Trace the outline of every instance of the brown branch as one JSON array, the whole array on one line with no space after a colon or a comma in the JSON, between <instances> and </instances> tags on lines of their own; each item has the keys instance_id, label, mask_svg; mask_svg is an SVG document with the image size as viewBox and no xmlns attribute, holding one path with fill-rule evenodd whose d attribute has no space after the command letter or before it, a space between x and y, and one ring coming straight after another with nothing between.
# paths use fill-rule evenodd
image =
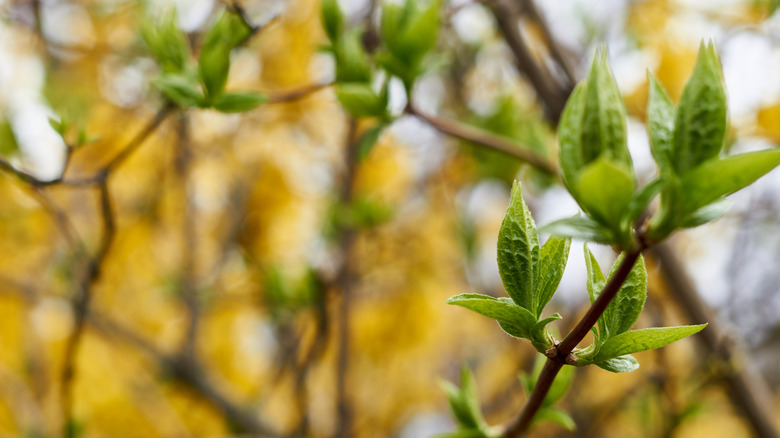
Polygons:
<instances>
[{"instance_id":1,"label":"brown branch","mask_svg":"<svg viewBox=\"0 0 780 438\"><path fill-rule=\"evenodd\" d=\"M267 103L281 103L293 101L304 97L333 85L333 82L325 82L323 83L313 84L301 87L301 88L283 92L279 92L271 94Z\"/></svg>"},{"instance_id":2,"label":"brown branch","mask_svg":"<svg viewBox=\"0 0 780 438\"><path fill-rule=\"evenodd\" d=\"M190 357L179 354L173 355L163 352L150 342L105 317L97 315L93 311L88 317L90 325L106 335L115 337L138 349L151 359L156 365L180 382L219 409L230 423L242 430L251 433L255 436L271 437L279 436L264 424L252 413L242 408L223 394L219 390L211 381L202 367Z\"/></svg>"},{"instance_id":3,"label":"brown branch","mask_svg":"<svg viewBox=\"0 0 780 438\"><path fill-rule=\"evenodd\" d=\"M519 27L521 13L518 9L518 4L509 0L488 0L484 2L491 11L506 42L516 59L517 68L529 81L536 91L544 106L547 117L553 122L557 124L569 95L574 87L573 83L562 84L555 81L554 77L544 64L537 63ZM566 71L567 67L562 65L562 70Z\"/></svg>"},{"instance_id":4,"label":"brown branch","mask_svg":"<svg viewBox=\"0 0 780 438\"><path fill-rule=\"evenodd\" d=\"M565 365L573 363L574 358L570 355L576 346L584 339L606 309L609 303L613 300L628 277L634 265L645 247L641 246L626 253L614 275L612 275L598 297L593 303L587 312L562 342L548 352L548 358L526 404L519 417L509 424L503 434L505 438L521 437L530 426L534 416L539 410L559 371Z\"/></svg>"},{"instance_id":5,"label":"brown branch","mask_svg":"<svg viewBox=\"0 0 780 438\"><path fill-rule=\"evenodd\" d=\"M336 374L337 420L335 437L346 438L352 436L352 410L347 393L347 377L349 373L350 329L350 320L352 293L352 287L354 283L354 275L350 265L355 237L355 230L346 226L342 226L339 233L339 244L342 260L335 281L341 295L341 299L339 303L339 318L337 318L337 335L339 346ZM357 122L350 118L346 141L346 167L342 183L339 199L340 206L347 205L352 201L353 189L357 168Z\"/></svg>"},{"instance_id":6,"label":"brown branch","mask_svg":"<svg viewBox=\"0 0 780 438\"><path fill-rule=\"evenodd\" d=\"M425 114L410 104L406 109L406 113L417 117L442 133L479 144L488 149L525 161L540 170L556 175L557 171L555 164L537 154L529 147L518 143L512 140L462 123Z\"/></svg>"},{"instance_id":7,"label":"brown branch","mask_svg":"<svg viewBox=\"0 0 780 438\"><path fill-rule=\"evenodd\" d=\"M80 282L74 302L74 328L66 343L60 391L63 427L63 436L71 437L73 433L71 423L73 408L73 400L72 385L76 375L75 362L83 335L86 318L88 314L94 285L99 279L107 255L115 236L116 229L112 204L106 180L99 187L99 192L103 230L98 250L94 257L90 259L87 269Z\"/></svg>"}]
</instances>

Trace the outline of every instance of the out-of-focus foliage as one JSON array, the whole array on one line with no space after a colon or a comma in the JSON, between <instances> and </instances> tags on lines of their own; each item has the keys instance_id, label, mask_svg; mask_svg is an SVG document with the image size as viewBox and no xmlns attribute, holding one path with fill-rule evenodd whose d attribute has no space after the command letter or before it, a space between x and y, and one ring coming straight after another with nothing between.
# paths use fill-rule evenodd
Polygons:
<instances>
[{"instance_id":1,"label":"out-of-focus foliage","mask_svg":"<svg viewBox=\"0 0 780 438\"><path fill-rule=\"evenodd\" d=\"M555 129L544 120L533 89L518 72L488 10L481 4L422 1L366 21L367 2L329 2L325 29L318 1L238 1L258 33L234 49L209 51L211 43L233 45L246 34L222 2L40 1L6 0L0 8L0 157L46 181L60 174L68 146L74 148L66 176L87 179L112 159L169 99L179 106L110 178L109 184L117 231L92 292L91 312L76 359L71 423L81 437L194 437L238 435L241 429L209 392L188 384L164 358L178 356L192 336L200 374L230 405L240 407L277 435L334 436L339 416L337 409L341 287L337 279L341 264L348 261L352 278L347 381L354 437L421 437L456 430L439 379L456 381L463 363L471 367L486 424L498 424L513 418L524 402L519 374L532 368L533 347L520 345L493 322L444 303L454 291L502 294L494 248L514 178L523 178L529 209L547 220L574 214L577 208L552 182L516 162L439 135L414 117L401 117L407 90L422 109L450 116L519 141L552 158L556 153ZM74 328L73 297L101 235L99 197L95 189L54 186L36 190L0 169L0 434L7 436L59 436L62 429L60 390L66 343ZM729 103L751 94L732 83L765 83L737 69L740 36L758 37L772 60L777 57L775 1L733 1L718 8L694 1L607 2L614 16L581 2L539 2L552 31L584 78L594 43L607 43L628 117L628 148L636 141L632 126L646 121L648 65L676 103L695 65L699 40L713 37L723 53ZM702 359L691 341L683 341L658 352L638 352L639 371L617 376L594 367L575 370L569 395L556 402L577 420L575 433L547 421L535 428L535 436L748 437L751 432L718 383L728 367ZM771 83L733 119L725 135L727 146L752 149L734 138L780 139L780 95ZM686 324L649 261L650 295L641 327ZM573 253L569 269L581 271L577 281L564 279L549 308L575 314L584 301L585 264ZM679 235L692 254L725 253L701 246L735 233L729 216L699 234ZM363 141L350 200L341 199L348 140ZM745 316L764 310L768 326L777 303L737 287ZM753 338L775 379L778 348L769 335ZM350 23L359 23L393 43L372 53ZM70 231L85 247L69 243L57 222L57 210L68 216ZM336 80L339 85L274 101L289 92ZM342 229L354 230L351 252L343 254L340 239ZM777 231L771 216L757 227L764 237ZM348 58L351 69L334 68L336 57ZM387 81L379 69L392 70L402 81ZM538 42L540 29L528 24L526 35ZM602 248L593 248L602 265L609 262ZM197 331L189 331L193 314L197 314ZM550 56L540 44L535 57ZM759 204L772 213L772 199Z\"/></svg>"}]
</instances>

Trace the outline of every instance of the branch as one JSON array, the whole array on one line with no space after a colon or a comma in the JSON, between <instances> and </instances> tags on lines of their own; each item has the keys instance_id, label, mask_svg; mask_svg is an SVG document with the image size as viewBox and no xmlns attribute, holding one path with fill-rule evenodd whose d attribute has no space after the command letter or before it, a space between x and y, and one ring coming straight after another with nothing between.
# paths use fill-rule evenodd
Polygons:
<instances>
[{"instance_id":1,"label":"branch","mask_svg":"<svg viewBox=\"0 0 780 438\"><path fill-rule=\"evenodd\" d=\"M525 161L538 169L556 176L558 170L554 164L536 153L529 147L518 143L505 137L499 136L483 130L462 123L425 114L410 104L406 109L406 113L417 117L442 133L476 143L488 149Z\"/></svg>"},{"instance_id":2,"label":"branch","mask_svg":"<svg viewBox=\"0 0 780 438\"><path fill-rule=\"evenodd\" d=\"M268 426L260 422L254 414L242 408L222 394L210 380L201 366L195 361L183 355L171 355L163 352L147 340L104 317L91 313L89 317L89 323L99 331L107 335L115 337L138 349L151 359L162 369L219 409L230 423L245 431L250 432L256 436L270 437L277 436Z\"/></svg>"},{"instance_id":3,"label":"branch","mask_svg":"<svg viewBox=\"0 0 780 438\"><path fill-rule=\"evenodd\" d=\"M85 322L88 313L92 295L92 289L99 278L107 255L116 233L114 214L106 180L99 187L101 210L101 215L103 222L103 232L97 253L88 263L87 271L81 280L74 302L74 330L66 342L61 385L61 400L63 427L63 436L71 438L73 431L70 422L72 417L73 403L72 384L76 376L75 362L83 335Z\"/></svg>"},{"instance_id":4,"label":"branch","mask_svg":"<svg viewBox=\"0 0 780 438\"><path fill-rule=\"evenodd\" d=\"M333 82L325 82L323 83L313 84L305 86L299 89L290 90L290 91L276 93L271 95L267 103L280 103L293 101L309 95L313 93L329 87L333 85Z\"/></svg>"},{"instance_id":5,"label":"branch","mask_svg":"<svg viewBox=\"0 0 780 438\"><path fill-rule=\"evenodd\" d=\"M537 63L519 27L521 15L516 3L505 0L487 0L486 4L493 14L497 22L498 27L509 47L515 56L518 70L526 76L536 91L545 108L545 112L550 120L557 124L569 95L574 87L573 83L562 84L555 81L554 77L544 64ZM567 65L563 65L561 69L569 74ZM542 31L549 36L549 30ZM551 49L551 53L555 53L555 49Z\"/></svg>"},{"instance_id":6,"label":"branch","mask_svg":"<svg viewBox=\"0 0 780 438\"><path fill-rule=\"evenodd\" d=\"M574 358L570 355L578 343L583 340L607 308L608 304L613 300L628 277L634 265L645 248L644 245L626 253L617 270L607 283L598 297L593 303L588 311L562 342L548 352L548 358L526 404L519 417L509 424L502 436L506 438L521 437L530 426L534 416L540 408L556 377L561 368L567 364L572 365Z\"/></svg>"},{"instance_id":7,"label":"branch","mask_svg":"<svg viewBox=\"0 0 780 438\"><path fill-rule=\"evenodd\" d=\"M350 260L355 238L355 230L346 226L342 226L339 232L339 245L342 261L335 279L336 285L341 292L341 300L339 304L339 311L340 317L336 319L338 342L340 346L337 358L336 381L337 403L337 421L335 437L348 437L352 435L351 426L352 413L346 390L346 382L349 364L350 330L351 291L354 281L354 275L350 267ZM348 205L352 200L352 194L358 162L357 157L358 142L355 137L357 133L357 124L355 120L350 118L346 141L346 168L341 187L339 199L339 205Z\"/></svg>"}]
</instances>

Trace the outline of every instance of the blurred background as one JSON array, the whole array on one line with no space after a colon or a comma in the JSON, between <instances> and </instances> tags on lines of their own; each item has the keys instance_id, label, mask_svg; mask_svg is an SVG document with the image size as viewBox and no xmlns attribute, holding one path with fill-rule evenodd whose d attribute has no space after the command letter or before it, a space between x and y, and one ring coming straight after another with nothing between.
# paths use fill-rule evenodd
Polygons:
<instances>
[{"instance_id":1,"label":"blurred background","mask_svg":"<svg viewBox=\"0 0 780 438\"><path fill-rule=\"evenodd\" d=\"M496 266L496 240L514 178L520 180L538 225L577 213L577 205L549 175L436 129L436 122L468 125L510 138L553 160L556 154L555 124L570 89L585 74L595 47L605 45L628 110L629 144L641 181L655 174L644 124L648 69L656 73L676 101L693 67L701 40L713 40L721 53L730 109L730 149L737 152L773 147L780 138L780 17L772 0L444 1L441 5L442 29L427 73L416 82L411 103L435 122L404 113L408 102L401 82L390 81L390 108L396 119L366 156L354 157L355 140L373 121L350 119L333 95L334 58L319 48L327 42L317 0L219 2L214 0L149 1L113 0L0 0L0 156L6 166L0 165L0 436L20 437L142 437L291 436L424 438L455 429L439 380L455 381L463 364L474 370L484 414L492 425L510 421L526 401L517 375L532 368L536 350L502 332L495 322L444 302L451 295L473 291L505 297ZM573 387L561 405L578 423L573 433L551 423L534 429L539 437L767 437L778 424L780 371L780 269L780 172L775 171L733 198L733 209L714 224L674 234L667 253L649 257L650 297L638 327L711 322L706 331L661 350L638 354L640 370L617 376L594 367L576 370ZM179 26L194 47L222 9L237 6L260 31L245 45L233 51L227 88L265 92L272 101L246 114L224 114L210 110L158 113L165 103L151 83L160 70L140 36L144 8L152 18L176 7ZM564 316L555 329L565 335L587 305L582 242L575 242L553 308ZM369 50L382 8L374 0L340 1L350 26L364 26ZM66 181L89 180L130 144L134 152L100 184L39 184L59 177L67 163ZM591 244L603 267L614 259L612 249ZM134 137L151 127L141 143Z\"/></svg>"}]
</instances>

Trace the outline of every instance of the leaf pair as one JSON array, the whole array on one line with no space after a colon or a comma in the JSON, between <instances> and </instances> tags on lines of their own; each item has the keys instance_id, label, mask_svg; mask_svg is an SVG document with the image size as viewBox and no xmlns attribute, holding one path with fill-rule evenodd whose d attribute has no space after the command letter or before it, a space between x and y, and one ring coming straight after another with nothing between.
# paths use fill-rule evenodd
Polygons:
<instances>
[{"instance_id":1,"label":"leaf pair","mask_svg":"<svg viewBox=\"0 0 780 438\"><path fill-rule=\"evenodd\" d=\"M647 283L647 275L643 258L640 256L615 297L609 304L597 323L597 329L593 328L595 341L593 345L575 354L578 360L577 365L594 364L611 372L626 372L635 370L640 365L630 354L651 349L659 348L703 329L707 325L654 328L629 331L641 314L646 299ZM602 272L596 259L586 245L585 250L585 258L588 278L587 290L592 304L608 282ZM624 255L620 255L610 270L609 277L614 275Z\"/></svg>"},{"instance_id":2,"label":"leaf pair","mask_svg":"<svg viewBox=\"0 0 780 438\"><path fill-rule=\"evenodd\" d=\"M401 5L386 3L382 8L381 38L386 50L378 55L377 60L389 73L400 78L406 87L407 92L411 92L414 81L423 71L423 60L428 52L435 46L441 23L439 12L441 2L437 0L432 0L424 6L419 6L416 0L407 0Z\"/></svg>"},{"instance_id":3,"label":"leaf pair","mask_svg":"<svg viewBox=\"0 0 780 438\"><path fill-rule=\"evenodd\" d=\"M636 215L632 205L635 201L636 179L634 175L632 160L627 147L626 118L625 107L613 75L607 63L606 51L598 51L594 57L587 79L576 87L565 107L559 127L560 165L564 182L582 209L588 214L588 218L566 220L556 232L565 231L568 236L591 238L602 243L617 244L625 249L632 246L631 226Z\"/></svg>"},{"instance_id":4,"label":"leaf pair","mask_svg":"<svg viewBox=\"0 0 780 438\"><path fill-rule=\"evenodd\" d=\"M236 92L226 93L224 89L230 68L230 51L251 35L252 30L242 18L231 12L224 12L205 35L199 57L197 73L190 65L190 53L185 36L176 25L176 17L174 13L169 14L158 27L150 24L151 19L147 17L142 28L143 37L162 69L162 74L153 82L167 99L183 108L212 108L225 113L244 112L252 109L269 100L264 94L253 92Z\"/></svg>"},{"instance_id":5,"label":"leaf pair","mask_svg":"<svg viewBox=\"0 0 780 438\"><path fill-rule=\"evenodd\" d=\"M702 44L694 72L685 87L679 104L676 108L661 84L652 73L648 73L650 85L647 113L652 153L660 169L661 193L661 208L653 219L649 232L651 239L662 240L677 228L698 226L722 215L727 207L723 197L744 188L775 167L780 163L780 150L775 149L749 153L720 159L727 127L727 110L725 93L719 58L714 44Z\"/></svg>"},{"instance_id":6,"label":"leaf pair","mask_svg":"<svg viewBox=\"0 0 780 438\"><path fill-rule=\"evenodd\" d=\"M477 294L463 294L451 298L448 303L468 308L483 315L497 320L502 328L512 336L529 339L539 351L543 352L553 344L546 332L546 325L561 317L557 314L540 320L542 312L554 294L559 284L567 262L570 246L570 239L557 237L552 237L540 248L536 226L524 201L520 184L516 183L513 188L510 203L499 233L498 244L498 267L505 289L511 299L493 297Z\"/></svg>"},{"instance_id":7,"label":"leaf pair","mask_svg":"<svg viewBox=\"0 0 780 438\"><path fill-rule=\"evenodd\" d=\"M458 429L454 432L438 435L434 438L496 438L501 435L498 431L488 426L480 410L478 395L477 390L472 373L465 365L461 370L460 381L460 388L447 381L442 381L441 386L447 396L451 410L458 424Z\"/></svg>"}]
</instances>

